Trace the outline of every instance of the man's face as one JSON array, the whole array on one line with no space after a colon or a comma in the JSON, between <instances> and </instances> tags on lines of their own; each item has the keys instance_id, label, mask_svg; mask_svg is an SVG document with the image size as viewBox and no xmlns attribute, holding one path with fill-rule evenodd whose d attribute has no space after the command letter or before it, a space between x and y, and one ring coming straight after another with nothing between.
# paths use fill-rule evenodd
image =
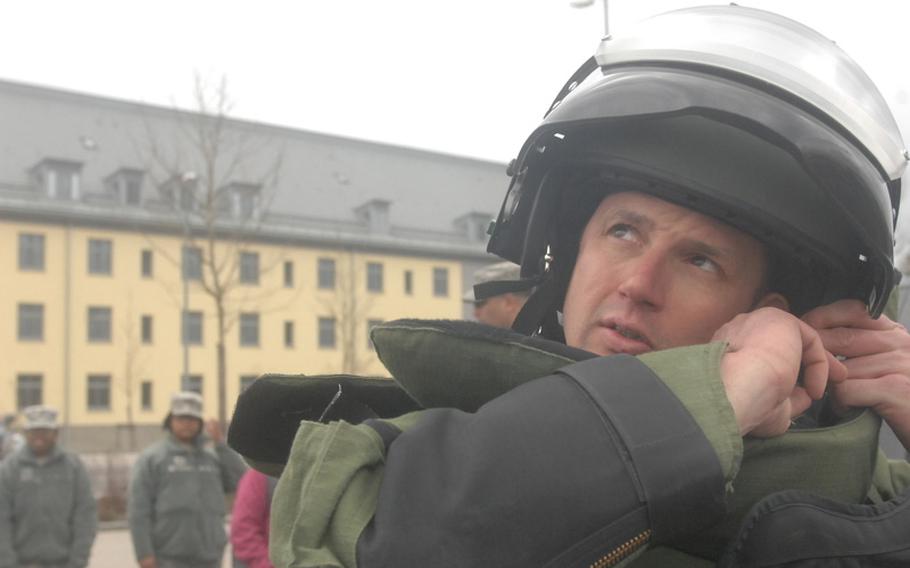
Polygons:
<instances>
[{"instance_id":1,"label":"man's face","mask_svg":"<svg viewBox=\"0 0 910 568\"><path fill-rule=\"evenodd\" d=\"M191 443L201 431L202 425L202 420L192 416L184 416L176 415L171 417L170 426L171 431L176 439L183 443Z\"/></svg>"},{"instance_id":2,"label":"man's face","mask_svg":"<svg viewBox=\"0 0 910 568\"><path fill-rule=\"evenodd\" d=\"M43 457L50 453L56 443L58 433L57 430L48 428L34 428L25 431L25 435L26 443L33 454L38 457Z\"/></svg>"},{"instance_id":3,"label":"man's face","mask_svg":"<svg viewBox=\"0 0 910 568\"><path fill-rule=\"evenodd\" d=\"M654 350L708 342L718 328L737 314L767 305L786 309L786 301L778 294L758 295L763 286L767 263L764 247L750 236L709 217L644 194L625 192L610 195L603 200L584 230L577 259L564 304L564 325L567 344L602 355L621 353L638 354Z\"/></svg>"},{"instance_id":4,"label":"man's face","mask_svg":"<svg viewBox=\"0 0 910 568\"><path fill-rule=\"evenodd\" d=\"M524 303L526 298L512 293L506 293L475 303L474 308L474 316L477 321L487 325L504 328L510 328L514 320Z\"/></svg>"}]
</instances>

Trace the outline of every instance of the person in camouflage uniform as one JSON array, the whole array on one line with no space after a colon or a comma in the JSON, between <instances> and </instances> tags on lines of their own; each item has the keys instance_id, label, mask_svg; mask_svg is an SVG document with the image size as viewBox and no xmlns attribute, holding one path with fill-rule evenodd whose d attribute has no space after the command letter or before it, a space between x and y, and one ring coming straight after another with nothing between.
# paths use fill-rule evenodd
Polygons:
<instances>
[{"instance_id":1,"label":"person in camouflage uniform","mask_svg":"<svg viewBox=\"0 0 910 568\"><path fill-rule=\"evenodd\" d=\"M58 426L56 409L45 406L33 406L23 409L26 445L10 456L0 466L0 568L82 568L87 567L97 528L96 504L85 467L77 456L61 449L57 443Z\"/></svg>"},{"instance_id":2,"label":"person in camouflage uniform","mask_svg":"<svg viewBox=\"0 0 910 568\"><path fill-rule=\"evenodd\" d=\"M225 494L234 491L240 478L246 469L239 456L225 445L220 427L215 420L205 424L207 432L203 432L202 397L193 391L174 394L164 426L168 433L165 439L143 451L134 466L131 480L128 518L136 557L141 568L217 568L220 564L227 538L224 527Z\"/></svg>"}]
</instances>

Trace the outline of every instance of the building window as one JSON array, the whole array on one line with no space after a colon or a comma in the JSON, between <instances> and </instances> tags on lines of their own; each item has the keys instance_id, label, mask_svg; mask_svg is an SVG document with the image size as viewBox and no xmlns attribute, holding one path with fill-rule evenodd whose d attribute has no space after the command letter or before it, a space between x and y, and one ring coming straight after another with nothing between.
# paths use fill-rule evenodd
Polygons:
<instances>
[{"instance_id":1,"label":"building window","mask_svg":"<svg viewBox=\"0 0 910 568\"><path fill-rule=\"evenodd\" d=\"M318 288L323 289L335 289L335 281L336 267L334 259L324 258L318 258L318 271L317 278Z\"/></svg>"},{"instance_id":2,"label":"building window","mask_svg":"<svg viewBox=\"0 0 910 568\"><path fill-rule=\"evenodd\" d=\"M141 382L140 389L140 399L141 409L144 411L151 411L153 408L152 399L153 385L152 381L147 380Z\"/></svg>"},{"instance_id":3,"label":"building window","mask_svg":"<svg viewBox=\"0 0 910 568\"><path fill-rule=\"evenodd\" d=\"M243 191L236 194L237 206L237 216L241 219L248 219L252 218L256 215L258 208L258 192Z\"/></svg>"},{"instance_id":4,"label":"building window","mask_svg":"<svg viewBox=\"0 0 910 568\"><path fill-rule=\"evenodd\" d=\"M110 275L112 272L112 241L105 239L89 239L88 258L88 272L91 274Z\"/></svg>"},{"instance_id":5,"label":"building window","mask_svg":"<svg viewBox=\"0 0 910 568\"><path fill-rule=\"evenodd\" d=\"M89 411L109 411L111 407L111 380L110 375L89 375L87 387L87 406Z\"/></svg>"},{"instance_id":6,"label":"building window","mask_svg":"<svg viewBox=\"0 0 910 568\"><path fill-rule=\"evenodd\" d=\"M240 346L259 346L259 313L240 313Z\"/></svg>"},{"instance_id":7,"label":"building window","mask_svg":"<svg viewBox=\"0 0 910 568\"><path fill-rule=\"evenodd\" d=\"M259 285L259 254L254 252L240 252L240 259L239 281L244 284Z\"/></svg>"},{"instance_id":8,"label":"building window","mask_svg":"<svg viewBox=\"0 0 910 568\"><path fill-rule=\"evenodd\" d=\"M383 292L383 265L380 263L375 263L371 262L367 264L367 290L371 292Z\"/></svg>"},{"instance_id":9,"label":"building window","mask_svg":"<svg viewBox=\"0 0 910 568\"><path fill-rule=\"evenodd\" d=\"M181 391L190 392L194 392L201 395L203 394L203 379L202 375L183 375L181 378Z\"/></svg>"},{"instance_id":10,"label":"building window","mask_svg":"<svg viewBox=\"0 0 910 568\"><path fill-rule=\"evenodd\" d=\"M284 273L284 286L291 289L294 285L294 266L292 261L285 261L283 275Z\"/></svg>"},{"instance_id":11,"label":"building window","mask_svg":"<svg viewBox=\"0 0 910 568\"><path fill-rule=\"evenodd\" d=\"M19 236L19 270L43 271L45 263L45 236L40 234L31 234L21 233Z\"/></svg>"},{"instance_id":12,"label":"building window","mask_svg":"<svg viewBox=\"0 0 910 568\"><path fill-rule=\"evenodd\" d=\"M151 278L153 275L153 255L151 250L145 249L141 251L141 273L142 277L147 278Z\"/></svg>"},{"instance_id":13,"label":"building window","mask_svg":"<svg viewBox=\"0 0 910 568\"><path fill-rule=\"evenodd\" d=\"M383 320L379 319L368 319L367 322L367 348L370 350L374 350L375 348L372 341L371 334L373 328L383 323Z\"/></svg>"},{"instance_id":14,"label":"building window","mask_svg":"<svg viewBox=\"0 0 910 568\"><path fill-rule=\"evenodd\" d=\"M184 280L201 280L202 276L202 252L199 247L189 246L182 247L182 276Z\"/></svg>"},{"instance_id":15,"label":"building window","mask_svg":"<svg viewBox=\"0 0 910 568\"><path fill-rule=\"evenodd\" d=\"M17 384L16 401L17 409L21 410L29 406L35 405L39 405L43 403L43 389L42 385L43 379L42 375L38 374L19 374L17 377Z\"/></svg>"},{"instance_id":16,"label":"building window","mask_svg":"<svg viewBox=\"0 0 910 568\"><path fill-rule=\"evenodd\" d=\"M80 183L81 163L66 160L50 159L44 159L30 170L35 181L44 191L48 197L63 200L76 200L81 196Z\"/></svg>"},{"instance_id":17,"label":"building window","mask_svg":"<svg viewBox=\"0 0 910 568\"><path fill-rule=\"evenodd\" d=\"M258 218L260 201L261 186L254 184L233 182L219 189L219 193L222 197L224 203L223 208L224 212L229 214L236 219L243 220Z\"/></svg>"},{"instance_id":18,"label":"building window","mask_svg":"<svg viewBox=\"0 0 910 568\"><path fill-rule=\"evenodd\" d=\"M111 329L112 311L110 307L89 306L88 309L88 342L111 342Z\"/></svg>"},{"instance_id":19,"label":"building window","mask_svg":"<svg viewBox=\"0 0 910 568\"><path fill-rule=\"evenodd\" d=\"M21 341L39 341L43 340L43 324L44 308L43 304L32 304L20 303L18 306L18 339Z\"/></svg>"},{"instance_id":20,"label":"building window","mask_svg":"<svg viewBox=\"0 0 910 568\"><path fill-rule=\"evenodd\" d=\"M433 270L433 295L439 297L443 297L448 296L448 268L436 267Z\"/></svg>"},{"instance_id":21,"label":"building window","mask_svg":"<svg viewBox=\"0 0 910 568\"><path fill-rule=\"evenodd\" d=\"M406 270L404 273L404 293L407 295L413 295L413 274L411 270Z\"/></svg>"},{"instance_id":22,"label":"building window","mask_svg":"<svg viewBox=\"0 0 910 568\"><path fill-rule=\"evenodd\" d=\"M336 318L326 318L320 317L318 320L318 343L320 348L327 349L334 349L336 346Z\"/></svg>"},{"instance_id":23,"label":"building window","mask_svg":"<svg viewBox=\"0 0 910 568\"><path fill-rule=\"evenodd\" d=\"M141 339L142 343L148 344L152 343L153 339L153 320L151 315L143 315L141 318Z\"/></svg>"},{"instance_id":24,"label":"building window","mask_svg":"<svg viewBox=\"0 0 910 568\"><path fill-rule=\"evenodd\" d=\"M201 345L203 342L203 319L201 311L183 311L182 341L184 345Z\"/></svg>"},{"instance_id":25,"label":"building window","mask_svg":"<svg viewBox=\"0 0 910 568\"><path fill-rule=\"evenodd\" d=\"M142 186L140 180L132 179L128 179L125 183L125 202L130 205L140 205L142 196L141 194Z\"/></svg>"},{"instance_id":26,"label":"building window","mask_svg":"<svg viewBox=\"0 0 910 568\"><path fill-rule=\"evenodd\" d=\"M250 387L254 383L257 378L257 375L240 375L240 392L242 393Z\"/></svg>"},{"instance_id":27,"label":"building window","mask_svg":"<svg viewBox=\"0 0 910 568\"><path fill-rule=\"evenodd\" d=\"M285 347L290 348L294 346L294 321L284 321L284 343Z\"/></svg>"},{"instance_id":28,"label":"building window","mask_svg":"<svg viewBox=\"0 0 910 568\"><path fill-rule=\"evenodd\" d=\"M121 168L109 176L104 180L105 186L111 195L115 196L121 203L128 205L141 205L142 199L142 189L144 172L140 170L129 168Z\"/></svg>"}]
</instances>

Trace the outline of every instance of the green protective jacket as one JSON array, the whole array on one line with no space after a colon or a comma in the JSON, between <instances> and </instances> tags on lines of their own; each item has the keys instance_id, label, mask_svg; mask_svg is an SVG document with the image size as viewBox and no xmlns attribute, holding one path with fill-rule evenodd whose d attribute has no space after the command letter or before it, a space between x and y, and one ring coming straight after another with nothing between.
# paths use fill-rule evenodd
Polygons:
<instances>
[{"instance_id":1,"label":"green protective jacket","mask_svg":"<svg viewBox=\"0 0 910 568\"><path fill-rule=\"evenodd\" d=\"M42 564L81 568L87 566L97 527L96 506L86 469L78 457L55 447L45 460L37 460L26 445L7 458L0 466L0 568L10 568L30 564Z\"/></svg>"},{"instance_id":2,"label":"green protective jacket","mask_svg":"<svg viewBox=\"0 0 910 568\"><path fill-rule=\"evenodd\" d=\"M880 419L870 411L858 411L830 426L797 428L775 439L742 439L720 379L719 364L727 345L718 342L634 356L575 358L541 349L531 341L489 341L412 319L376 327L372 336L380 357L399 384L427 410L359 423L303 421L297 430L272 506L270 556L277 567L470 566L635 566L714 566L753 505L771 493L799 489L844 503L882 503L910 488L910 464L889 461L876 449ZM278 464L253 463L273 475Z\"/></svg>"},{"instance_id":3,"label":"green protective jacket","mask_svg":"<svg viewBox=\"0 0 910 568\"><path fill-rule=\"evenodd\" d=\"M233 491L246 468L239 456L222 443L214 445L203 436L198 436L193 447L181 444L170 436L143 451L134 466L131 479L128 518L136 558L141 559L148 556L184 563L211 563L221 558L227 540L224 526L225 494Z\"/></svg>"}]
</instances>

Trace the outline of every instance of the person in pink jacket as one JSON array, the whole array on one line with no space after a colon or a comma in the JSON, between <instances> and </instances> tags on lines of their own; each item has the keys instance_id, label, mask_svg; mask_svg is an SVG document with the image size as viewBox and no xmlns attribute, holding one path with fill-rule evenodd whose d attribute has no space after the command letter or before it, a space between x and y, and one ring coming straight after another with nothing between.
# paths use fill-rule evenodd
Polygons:
<instances>
[{"instance_id":1,"label":"person in pink jacket","mask_svg":"<svg viewBox=\"0 0 910 568\"><path fill-rule=\"evenodd\" d=\"M250 468L242 477L237 488L230 527L230 541L233 548L234 568L274 568L268 556L270 502L277 480Z\"/></svg>"}]
</instances>

